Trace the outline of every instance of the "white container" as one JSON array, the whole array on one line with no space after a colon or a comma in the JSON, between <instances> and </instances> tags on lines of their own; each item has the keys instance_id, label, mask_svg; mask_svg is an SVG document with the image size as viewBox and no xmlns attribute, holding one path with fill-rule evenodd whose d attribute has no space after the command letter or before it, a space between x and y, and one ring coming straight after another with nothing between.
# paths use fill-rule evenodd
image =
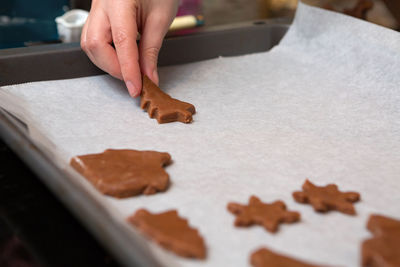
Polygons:
<instances>
[{"instance_id":1,"label":"white container","mask_svg":"<svg viewBox=\"0 0 400 267\"><path fill-rule=\"evenodd\" d=\"M82 30L87 18L89 13L87 11L78 9L74 9L67 12L62 16L56 18L55 20L57 24L57 28L60 39L64 42L79 42Z\"/></svg>"}]
</instances>

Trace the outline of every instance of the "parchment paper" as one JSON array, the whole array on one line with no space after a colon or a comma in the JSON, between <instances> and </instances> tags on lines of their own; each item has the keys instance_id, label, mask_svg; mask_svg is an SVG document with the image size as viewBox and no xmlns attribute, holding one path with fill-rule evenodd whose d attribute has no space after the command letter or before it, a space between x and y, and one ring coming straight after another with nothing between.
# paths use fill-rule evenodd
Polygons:
<instances>
[{"instance_id":1,"label":"parchment paper","mask_svg":"<svg viewBox=\"0 0 400 267\"><path fill-rule=\"evenodd\" d=\"M365 228L368 216L373 212L400 218L400 37L399 33L349 17L300 4L294 23L281 43L270 52L227 58L222 58L160 69L161 87L174 97L194 104L198 112L192 124L173 123L160 125L139 108L138 101L130 98L122 83L108 76L100 76L66 80L40 82L4 87L0 91L0 103L24 119L32 129L47 140L44 144L66 165L71 157L78 154L95 153L111 148L168 151L175 162L167 168L173 184L167 192L150 196L141 196L120 200L98 195L110 209L117 210L122 219L143 207L156 213L175 208L195 226L205 238L208 248L207 261L192 261L173 256L172 266L248 266L250 253L261 246L267 246L277 251L315 263L339 266L359 266L360 242L369 236ZM234 218L225 208L229 201L245 203L253 193L268 202L280 199L285 201L289 209L301 212L302 222L291 225L282 225L278 233L272 234L257 226L246 229L233 227ZM357 217L334 212L322 215L314 212L310 206L294 203L291 192L300 189L306 177L317 184L337 183L342 190L355 190L361 192L362 200L356 205Z\"/></svg>"}]
</instances>

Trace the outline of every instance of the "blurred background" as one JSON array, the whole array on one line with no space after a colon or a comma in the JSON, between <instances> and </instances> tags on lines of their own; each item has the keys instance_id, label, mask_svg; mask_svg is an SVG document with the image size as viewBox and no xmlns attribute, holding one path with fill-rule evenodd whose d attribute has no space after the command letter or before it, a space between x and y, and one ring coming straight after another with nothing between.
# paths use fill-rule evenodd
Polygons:
<instances>
[{"instance_id":1,"label":"blurred background","mask_svg":"<svg viewBox=\"0 0 400 267\"><path fill-rule=\"evenodd\" d=\"M90 10L90 0L1 0L0 5L0 48L27 46L49 43L60 42L59 32L56 25L55 18L72 9ZM178 16L189 15L194 15L202 21L196 25L206 27L254 20L280 18L284 17L289 19L293 17L297 4L297 0L181 0ZM400 18L400 0L304 0L303 2L330 10L344 13L379 24L383 26L398 30ZM180 31L179 34L188 34L196 31Z\"/></svg>"},{"instance_id":2,"label":"blurred background","mask_svg":"<svg viewBox=\"0 0 400 267\"><path fill-rule=\"evenodd\" d=\"M203 0L202 6L206 22L211 25L258 19L282 17L289 17L293 16L297 5L298 0L220 0L216 1L210 0ZM373 0L303 0L304 3L344 13L350 13L355 16L393 29L397 29L399 25L391 11L395 14L396 8L399 15L400 9L400 1L396 0L392 1ZM389 9L389 2L398 3L396 6L392 4Z\"/></svg>"}]
</instances>

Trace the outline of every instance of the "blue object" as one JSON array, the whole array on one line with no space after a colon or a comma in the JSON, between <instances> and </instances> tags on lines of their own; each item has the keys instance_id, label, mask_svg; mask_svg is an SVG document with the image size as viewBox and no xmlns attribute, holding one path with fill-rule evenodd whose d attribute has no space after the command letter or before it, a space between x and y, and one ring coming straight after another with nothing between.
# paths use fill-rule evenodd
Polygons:
<instances>
[{"instance_id":1,"label":"blue object","mask_svg":"<svg viewBox=\"0 0 400 267\"><path fill-rule=\"evenodd\" d=\"M54 20L57 16L61 16L68 8L69 4L69 0L4 0L0 1L0 48L6 48L24 46L26 42L49 42L58 40L56 24Z\"/></svg>"}]
</instances>

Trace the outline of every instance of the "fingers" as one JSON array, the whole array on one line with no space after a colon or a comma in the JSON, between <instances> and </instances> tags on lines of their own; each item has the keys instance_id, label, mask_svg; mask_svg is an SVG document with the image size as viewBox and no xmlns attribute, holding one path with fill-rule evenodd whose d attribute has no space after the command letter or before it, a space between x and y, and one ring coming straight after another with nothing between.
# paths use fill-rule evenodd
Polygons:
<instances>
[{"instance_id":1,"label":"fingers","mask_svg":"<svg viewBox=\"0 0 400 267\"><path fill-rule=\"evenodd\" d=\"M122 79L122 76L116 52L112 46L111 47L112 38L110 30L110 24L107 16L105 12L99 7L90 17L86 23L82 33L81 45L89 57L96 66L113 76L119 79Z\"/></svg>"},{"instance_id":2,"label":"fingers","mask_svg":"<svg viewBox=\"0 0 400 267\"><path fill-rule=\"evenodd\" d=\"M89 15L82 30L81 39L81 40L80 44L82 49L87 55L94 64L97 64L95 63L95 59L92 55L90 51L87 46L87 31L90 19L91 16Z\"/></svg>"},{"instance_id":3,"label":"fingers","mask_svg":"<svg viewBox=\"0 0 400 267\"><path fill-rule=\"evenodd\" d=\"M154 83L158 85L159 81L157 69L158 54L162 45L163 40L168 30L170 24L172 20L168 13L162 10L156 10L149 14L145 21L139 47L140 62L140 66L143 74L147 75Z\"/></svg>"},{"instance_id":4,"label":"fingers","mask_svg":"<svg viewBox=\"0 0 400 267\"><path fill-rule=\"evenodd\" d=\"M82 30L81 37L80 46L81 44L82 51L83 49L86 53L86 37L87 29L89 21L89 16L86 21Z\"/></svg>"},{"instance_id":5,"label":"fingers","mask_svg":"<svg viewBox=\"0 0 400 267\"><path fill-rule=\"evenodd\" d=\"M176 12L178 0L166 0L161 2L156 5L152 2L140 2L137 0L129 0L97 1L93 0L90 14L82 32L81 41L82 48L95 65L117 78L124 80L129 92L132 97L139 96L142 88L141 72L146 75L154 82L158 84L157 62L158 54L162 44L163 39ZM136 40L138 34L138 24L143 31L140 47L140 57ZM112 45L114 42L115 50Z\"/></svg>"},{"instance_id":6,"label":"fingers","mask_svg":"<svg viewBox=\"0 0 400 267\"><path fill-rule=\"evenodd\" d=\"M111 27L112 39L113 39L122 76L124 80L129 92L132 97L135 97L139 95L142 87L141 74L139 65L138 50L136 41L137 35L136 10L135 1L117 0L109 2L112 6L109 7L109 16Z\"/></svg>"}]
</instances>

